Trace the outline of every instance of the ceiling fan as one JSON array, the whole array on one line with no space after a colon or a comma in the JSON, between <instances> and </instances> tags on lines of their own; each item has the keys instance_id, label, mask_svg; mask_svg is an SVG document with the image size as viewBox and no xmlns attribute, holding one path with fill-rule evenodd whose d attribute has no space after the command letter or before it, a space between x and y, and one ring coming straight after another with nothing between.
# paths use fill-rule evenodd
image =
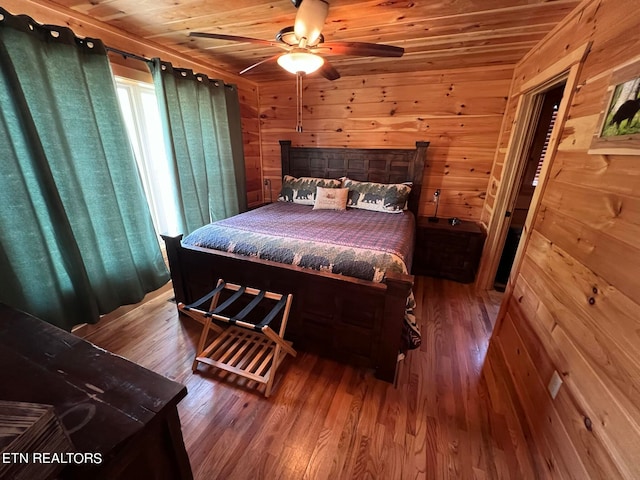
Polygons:
<instances>
[{"instance_id":1,"label":"ceiling fan","mask_svg":"<svg viewBox=\"0 0 640 480\"><path fill-rule=\"evenodd\" d=\"M256 63L238 73L243 74L269 61L276 60L281 67L293 74L303 73L307 74L317 71L328 80L335 80L341 77L334 67L324 58L317 54L332 55L390 57L401 57L404 52L404 48L388 45L359 42L325 42L321 32L328 14L329 5L328 0L291 0L298 9L294 25L280 30L275 37L275 41L271 41L247 37L203 32L190 32L188 36L274 46L283 49L286 53L280 53Z\"/></svg>"}]
</instances>

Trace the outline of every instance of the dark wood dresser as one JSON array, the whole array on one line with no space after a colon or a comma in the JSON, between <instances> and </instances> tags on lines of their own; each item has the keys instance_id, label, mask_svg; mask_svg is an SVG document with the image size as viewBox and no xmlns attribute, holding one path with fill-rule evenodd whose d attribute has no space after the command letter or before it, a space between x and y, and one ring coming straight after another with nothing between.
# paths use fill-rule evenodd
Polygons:
<instances>
[{"instance_id":1,"label":"dark wood dresser","mask_svg":"<svg viewBox=\"0 0 640 480\"><path fill-rule=\"evenodd\" d=\"M97 347L86 341L25 313L0 304L0 400L51 405L66 430L76 455L63 457L64 466L59 474L59 479L132 479L141 480L147 478L172 480L193 478L182 435L177 405L187 392L184 386ZM24 452L24 456L18 460L41 461L43 455L55 452Z\"/></svg>"},{"instance_id":2,"label":"dark wood dresser","mask_svg":"<svg viewBox=\"0 0 640 480\"><path fill-rule=\"evenodd\" d=\"M453 227L447 219L440 218L438 222L430 222L427 217L418 217L416 232L416 242L414 254L412 273L444 278L464 283L470 283L474 281L484 244L485 234L478 224L468 221L462 221Z\"/></svg>"}]
</instances>

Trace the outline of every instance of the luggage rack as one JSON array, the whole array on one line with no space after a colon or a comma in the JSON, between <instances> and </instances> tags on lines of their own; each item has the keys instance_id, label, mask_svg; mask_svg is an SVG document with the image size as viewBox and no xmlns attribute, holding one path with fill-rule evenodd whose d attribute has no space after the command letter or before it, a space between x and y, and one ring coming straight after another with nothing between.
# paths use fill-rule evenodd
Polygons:
<instances>
[{"instance_id":1,"label":"luggage rack","mask_svg":"<svg viewBox=\"0 0 640 480\"><path fill-rule=\"evenodd\" d=\"M202 323L203 327L192 369L195 374L200 362L266 385L264 395L268 398L272 390L275 374L286 354L297 356L291 342L284 340L284 335L293 297L291 294L285 295L229 283L219 279L215 288L202 298L189 305L178 303L178 310ZM265 316L251 322L250 318L260 303L264 306L265 300L276 301L274 305ZM229 313L239 299L247 295L255 297L237 313ZM276 318L281 318L278 334L269 326ZM226 300L219 304L221 295L224 290L233 292ZM210 330L217 335L207 344ZM224 327L213 322L213 319L229 325ZM201 308L210 301L208 310Z\"/></svg>"}]
</instances>

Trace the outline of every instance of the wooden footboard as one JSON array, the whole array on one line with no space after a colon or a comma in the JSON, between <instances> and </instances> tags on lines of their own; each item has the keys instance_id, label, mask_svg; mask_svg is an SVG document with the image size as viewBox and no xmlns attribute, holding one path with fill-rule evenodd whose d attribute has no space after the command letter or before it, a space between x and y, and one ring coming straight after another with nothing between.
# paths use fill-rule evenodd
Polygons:
<instances>
[{"instance_id":1,"label":"wooden footboard","mask_svg":"<svg viewBox=\"0 0 640 480\"><path fill-rule=\"evenodd\" d=\"M184 247L181 243L182 235L174 236L163 235L166 246L176 301L189 304L213 289L219 277L226 281L276 292L293 294L293 302L286 334L287 339L293 341L296 349L310 351L347 363L375 369L376 377L393 383L396 370L397 356L400 348L406 301L413 283L412 275L389 274L384 283L371 282L330 273L321 272L259 259L194 247Z\"/></svg>"}]
</instances>

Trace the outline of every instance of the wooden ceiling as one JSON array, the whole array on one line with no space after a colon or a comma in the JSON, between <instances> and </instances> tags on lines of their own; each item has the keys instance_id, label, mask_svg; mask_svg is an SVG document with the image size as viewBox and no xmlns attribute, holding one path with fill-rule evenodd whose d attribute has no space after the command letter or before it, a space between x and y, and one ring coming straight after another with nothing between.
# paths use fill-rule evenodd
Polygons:
<instances>
[{"instance_id":1,"label":"wooden ceiling","mask_svg":"<svg viewBox=\"0 0 640 480\"><path fill-rule=\"evenodd\" d=\"M344 76L514 64L530 50L561 20L579 4L579 0L351 0L330 0L329 12L323 31L325 41L352 41L381 43L404 47L405 53L402 58L383 58L332 56L329 61ZM278 47L187 37L190 31L212 32L271 40L280 29L294 24L296 10L290 0L53 0L58 4L122 29L136 36L145 38L201 60L227 72L236 73L248 66L278 53ZM259 83L291 78L274 62L268 62L246 74L247 78Z\"/></svg>"}]
</instances>

